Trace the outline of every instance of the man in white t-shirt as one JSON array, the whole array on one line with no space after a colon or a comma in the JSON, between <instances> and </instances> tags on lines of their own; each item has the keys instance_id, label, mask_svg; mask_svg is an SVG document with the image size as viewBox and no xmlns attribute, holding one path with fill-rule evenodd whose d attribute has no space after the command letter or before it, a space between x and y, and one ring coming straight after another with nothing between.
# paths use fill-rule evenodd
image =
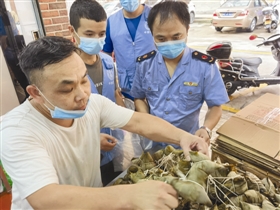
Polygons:
<instances>
[{"instance_id":1,"label":"man in white t-shirt","mask_svg":"<svg viewBox=\"0 0 280 210\"><path fill-rule=\"evenodd\" d=\"M100 173L100 127L121 128L131 132L138 133L150 139L157 141L178 144L184 149L185 155L190 150L199 150L207 154L208 147L205 141L173 126L165 121L148 114L137 113L117 105L100 95L90 93L90 86L85 65L79 55L79 50L68 40L61 37L44 37L29 44L22 52L19 58L20 64L30 83L26 90L30 96L25 102L5 115L1 123L1 158L3 165L13 182L12 209L99 209L166 209L175 208L178 204L176 191L168 184L157 181L147 181L140 184L130 185L121 185L102 188Z\"/></svg>"}]
</instances>

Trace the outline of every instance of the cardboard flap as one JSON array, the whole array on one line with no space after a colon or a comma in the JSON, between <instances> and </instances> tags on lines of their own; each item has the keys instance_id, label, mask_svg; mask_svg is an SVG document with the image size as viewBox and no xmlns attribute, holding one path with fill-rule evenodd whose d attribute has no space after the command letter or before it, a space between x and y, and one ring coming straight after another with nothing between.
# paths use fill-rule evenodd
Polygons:
<instances>
[{"instance_id":1,"label":"cardboard flap","mask_svg":"<svg viewBox=\"0 0 280 210\"><path fill-rule=\"evenodd\" d=\"M236 113L235 117L241 118L241 119L252 122L258 125L262 125L270 129L280 132L280 96L268 93L263 95L244 108L238 112Z\"/></svg>"},{"instance_id":2,"label":"cardboard flap","mask_svg":"<svg viewBox=\"0 0 280 210\"><path fill-rule=\"evenodd\" d=\"M259 98L234 115L217 130L218 134L222 135L255 149L275 159L279 160L280 148L280 96L268 93L263 95Z\"/></svg>"}]
</instances>

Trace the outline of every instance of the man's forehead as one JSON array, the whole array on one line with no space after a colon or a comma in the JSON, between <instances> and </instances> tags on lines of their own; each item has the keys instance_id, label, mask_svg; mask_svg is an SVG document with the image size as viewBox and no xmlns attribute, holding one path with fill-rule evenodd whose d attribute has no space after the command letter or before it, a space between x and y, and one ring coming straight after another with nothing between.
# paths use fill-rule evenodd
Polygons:
<instances>
[{"instance_id":1,"label":"man's forehead","mask_svg":"<svg viewBox=\"0 0 280 210\"><path fill-rule=\"evenodd\" d=\"M87 75L87 70L85 70L84 74L82 74L76 77L68 77L62 78L64 77L60 78L60 79L58 83L60 85L67 85L72 84L79 81L79 79L82 79L86 77Z\"/></svg>"},{"instance_id":2,"label":"man's forehead","mask_svg":"<svg viewBox=\"0 0 280 210\"><path fill-rule=\"evenodd\" d=\"M59 83L64 80L71 80L84 77L87 71L86 67L84 63L77 53L73 53L72 55L57 63L51 64L47 66L44 68L43 75L45 78L57 83Z\"/></svg>"},{"instance_id":3,"label":"man's forehead","mask_svg":"<svg viewBox=\"0 0 280 210\"><path fill-rule=\"evenodd\" d=\"M81 18L80 21L80 25L79 29L86 30L90 30L94 31L98 29L99 30L104 28L105 30L107 24L106 20L98 22L97 22L94 20L87 19L85 18Z\"/></svg>"}]
</instances>

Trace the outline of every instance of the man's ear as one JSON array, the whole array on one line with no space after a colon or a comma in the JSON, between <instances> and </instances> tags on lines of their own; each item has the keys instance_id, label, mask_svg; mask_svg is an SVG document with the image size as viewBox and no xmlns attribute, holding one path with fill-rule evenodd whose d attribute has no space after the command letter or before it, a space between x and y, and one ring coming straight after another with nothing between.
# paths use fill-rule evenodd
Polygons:
<instances>
[{"instance_id":1,"label":"man's ear","mask_svg":"<svg viewBox=\"0 0 280 210\"><path fill-rule=\"evenodd\" d=\"M39 103L44 103L43 97L42 96L40 92L36 87L37 86L32 85L28 85L26 88L26 90L30 96L32 98L38 102Z\"/></svg>"},{"instance_id":2,"label":"man's ear","mask_svg":"<svg viewBox=\"0 0 280 210\"><path fill-rule=\"evenodd\" d=\"M68 27L68 31L69 30L71 34L74 33L74 29L73 26L69 25Z\"/></svg>"},{"instance_id":3,"label":"man's ear","mask_svg":"<svg viewBox=\"0 0 280 210\"><path fill-rule=\"evenodd\" d=\"M69 32L70 31L72 38L71 36L71 41L74 43L76 43L76 40L74 34L74 30L73 26L69 25L68 28Z\"/></svg>"}]
</instances>

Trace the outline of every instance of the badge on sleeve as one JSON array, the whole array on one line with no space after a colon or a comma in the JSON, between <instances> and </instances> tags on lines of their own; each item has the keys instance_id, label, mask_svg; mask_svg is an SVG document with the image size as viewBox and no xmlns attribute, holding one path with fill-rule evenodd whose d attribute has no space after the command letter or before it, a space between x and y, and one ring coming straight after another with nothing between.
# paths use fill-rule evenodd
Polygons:
<instances>
[{"instance_id":1,"label":"badge on sleeve","mask_svg":"<svg viewBox=\"0 0 280 210\"><path fill-rule=\"evenodd\" d=\"M213 57L202 53L197 51L194 51L192 54L192 58L193 58L206 62L211 64L215 63L215 60L217 60Z\"/></svg>"},{"instance_id":2,"label":"badge on sleeve","mask_svg":"<svg viewBox=\"0 0 280 210\"><path fill-rule=\"evenodd\" d=\"M137 62L141 62L152 57L156 55L156 51L154 50L148 53L138 57L136 61Z\"/></svg>"}]
</instances>

